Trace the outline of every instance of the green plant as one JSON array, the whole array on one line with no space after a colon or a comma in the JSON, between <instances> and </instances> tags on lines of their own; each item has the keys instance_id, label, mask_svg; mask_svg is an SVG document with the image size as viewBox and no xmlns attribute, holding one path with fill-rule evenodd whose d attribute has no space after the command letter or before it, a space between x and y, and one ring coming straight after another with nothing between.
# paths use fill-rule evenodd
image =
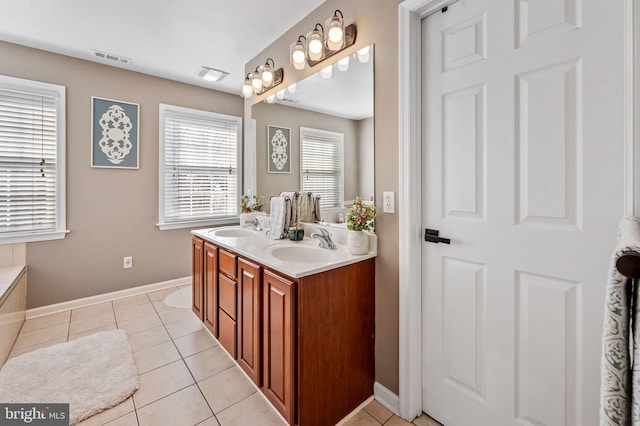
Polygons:
<instances>
[{"instance_id":1,"label":"green plant","mask_svg":"<svg viewBox=\"0 0 640 426\"><path fill-rule=\"evenodd\" d=\"M364 205L360 197L357 196L353 202L353 206L349 211L347 217L347 229L361 231L371 231L374 227L374 221L376 214L376 207L372 205Z\"/></svg>"},{"instance_id":2,"label":"green plant","mask_svg":"<svg viewBox=\"0 0 640 426\"><path fill-rule=\"evenodd\" d=\"M255 195L251 196L244 194L241 197L241 202L240 206L243 213L247 213L251 212L262 211L264 206L264 197L259 195Z\"/></svg>"}]
</instances>

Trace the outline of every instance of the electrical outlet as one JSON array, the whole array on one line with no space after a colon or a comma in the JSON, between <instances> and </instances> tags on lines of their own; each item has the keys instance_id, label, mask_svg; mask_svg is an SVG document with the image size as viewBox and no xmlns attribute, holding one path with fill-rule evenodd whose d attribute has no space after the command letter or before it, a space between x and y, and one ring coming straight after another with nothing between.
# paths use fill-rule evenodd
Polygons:
<instances>
[{"instance_id":1,"label":"electrical outlet","mask_svg":"<svg viewBox=\"0 0 640 426\"><path fill-rule=\"evenodd\" d=\"M395 213L395 193L393 192L383 192L383 213Z\"/></svg>"},{"instance_id":2,"label":"electrical outlet","mask_svg":"<svg viewBox=\"0 0 640 426\"><path fill-rule=\"evenodd\" d=\"M128 257L124 257L123 262L123 268L132 268L132 256L126 256Z\"/></svg>"}]
</instances>

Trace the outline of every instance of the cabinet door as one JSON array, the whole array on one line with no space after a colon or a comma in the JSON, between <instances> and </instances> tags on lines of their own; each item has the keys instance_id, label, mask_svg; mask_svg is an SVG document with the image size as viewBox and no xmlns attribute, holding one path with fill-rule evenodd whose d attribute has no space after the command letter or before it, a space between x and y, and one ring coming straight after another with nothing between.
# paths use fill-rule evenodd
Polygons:
<instances>
[{"instance_id":1,"label":"cabinet door","mask_svg":"<svg viewBox=\"0 0 640 426\"><path fill-rule=\"evenodd\" d=\"M203 288L204 284L203 279L203 248L204 244L203 240L197 237L192 237L192 298L193 302L192 307L193 312L203 321L203 309L204 293Z\"/></svg>"},{"instance_id":2,"label":"cabinet door","mask_svg":"<svg viewBox=\"0 0 640 426\"><path fill-rule=\"evenodd\" d=\"M204 277L204 307L203 320L205 325L211 332L214 336L218 337L218 252L217 247L205 241L204 246Z\"/></svg>"},{"instance_id":3,"label":"cabinet door","mask_svg":"<svg viewBox=\"0 0 640 426\"><path fill-rule=\"evenodd\" d=\"M240 365L250 378L259 386L261 385L261 361L262 357L261 350L261 303L262 293L260 271L260 267L238 257L238 294L239 298L238 328L239 337L238 346L238 361Z\"/></svg>"},{"instance_id":4,"label":"cabinet door","mask_svg":"<svg viewBox=\"0 0 640 426\"><path fill-rule=\"evenodd\" d=\"M294 311L295 283L285 279L265 270L263 274L263 307L264 351L263 382L262 389L264 394L274 406L290 424L294 424L294 396L295 390L294 371L294 338L295 334Z\"/></svg>"}]
</instances>

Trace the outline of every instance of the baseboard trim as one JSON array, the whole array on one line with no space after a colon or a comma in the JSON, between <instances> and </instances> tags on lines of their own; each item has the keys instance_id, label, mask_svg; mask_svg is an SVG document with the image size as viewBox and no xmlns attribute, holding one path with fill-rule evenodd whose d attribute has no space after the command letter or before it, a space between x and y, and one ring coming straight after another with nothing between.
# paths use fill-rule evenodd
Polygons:
<instances>
[{"instance_id":1,"label":"baseboard trim","mask_svg":"<svg viewBox=\"0 0 640 426\"><path fill-rule=\"evenodd\" d=\"M374 382L374 395L376 400L395 414L399 416L399 397L394 393L384 386L378 382Z\"/></svg>"},{"instance_id":2,"label":"baseboard trim","mask_svg":"<svg viewBox=\"0 0 640 426\"><path fill-rule=\"evenodd\" d=\"M342 426L345 424L372 401L374 400L374 396L372 395L363 402L357 407L348 414L335 425L336 426Z\"/></svg>"},{"instance_id":3,"label":"baseboard trim","mask_svg":"<svg viewBox=\"0 0 640 426\"><path fill-rule=\"evenodd\" d=\"M46 315L83 307L105 302L133 296L172 287L174 287L191 283L191 276L185 277L131 288L78 299L30 309L26 310L26 319L30 319Z\"/></svg>"}]
</instances>

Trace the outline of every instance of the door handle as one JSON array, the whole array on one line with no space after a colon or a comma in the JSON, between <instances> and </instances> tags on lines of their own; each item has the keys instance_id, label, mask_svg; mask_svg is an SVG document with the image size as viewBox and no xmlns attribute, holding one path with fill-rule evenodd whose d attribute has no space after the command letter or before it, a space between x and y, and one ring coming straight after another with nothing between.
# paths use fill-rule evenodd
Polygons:
<instances>
[{"instance_id":1,"label":"door handle","mask_svg":"<svg viewBox=\"0 0 640 426\"><path fill-rule=\"evenodd\" d=\"M450 239L441 237L439 235L439 231L437 230L429 229L425 229L425 237L424 237L426 242L439 243L450 244Z\"/></svg>"}]
</instances>

